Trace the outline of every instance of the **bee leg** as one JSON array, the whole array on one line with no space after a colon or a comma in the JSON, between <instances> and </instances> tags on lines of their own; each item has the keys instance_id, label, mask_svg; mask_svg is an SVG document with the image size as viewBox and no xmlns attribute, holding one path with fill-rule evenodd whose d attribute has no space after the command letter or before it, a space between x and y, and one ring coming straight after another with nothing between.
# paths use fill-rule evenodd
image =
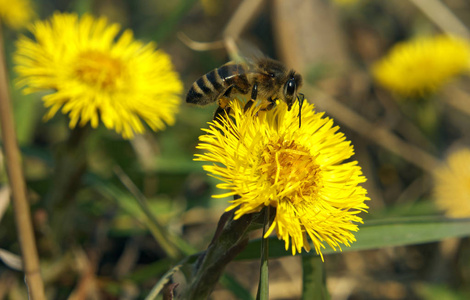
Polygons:
<instances>
[{"instance_id":1,"label":"bee leg","mask_svg":"<svg viewBox=\"0 0 470 300\"><path fill-rule=\"evenodd\" d=\"M276 103L274 99L271 98L273 97L269 97L268 100L269 104L265 107L262 109L260 110L265 111L269 111L274 108L274 107Z\"/></svg>"},{"instance_id":2,"label":"bee leg","mask_svg":"<svg viewBox=\"0 0 470 300\"><path fill-rule=\"evenodd\" d=\"M231 107L229 106L230 98L228 97L233 87L232 85L224 94L223 96L219 98L218 103L219 105L214 114L213 119L214 120L219 120L223 118L230 113Z\"/></svg>"},{"instance_id":3,"label":"bee leg","mask_svg":"<svg viewBox=\"0 0 470 300\"><path fill-rule=\"evenodd\" d=\"M257 98L258 90L258 86L256 82L253 86L251 95L251 99L245 104L244 108L244 112L251 108L251 107L254 103Z\"/></svg>"},{"instance_id":4,"label":"bee leg","mask_svg":"<svg viewBox=\"0 0 470 300\"><path fill-rule=\"evenodd\" d=\"M299 129L301 126L301 116L302 106L305 98L304 95L305 94L299 93L297 98L299 102L299 112L298 116L299 120Z\"/></svg>"},{"instance_id":5,"label":"bee leg","mask_svg":"<svg viewBox=\"0 0 470 300\"><path fill-rule=\"evenodd\" d=\"M229 106L224 107L218 106L214 114L213 120L219 120L223 118L227 115L227 117L230 113L231 107Z\"/></svg>"},{"instance_id":6,"label":"bee leg","mask_svg":"<svg viewBox=\"0 0 470 300\"><path fill-rule=\"evenodd\" d=\"M234 91L234 89L236 90L235 93L247 94L248 92L248 90L242 88L236 85L231 85L224 93L222 97L224 97L228 99L233 99L233 97L231 96Z\"/></svg>"},{"instance_id":7,"label":"bee leg","mask_svg":"<svg viewBox=\"0 0 470 300\"><path fill-rule=\"evenodd\" d=\"M232 85L224 92L223 97L230 98L230 93L231 95L233 88L236 86Z\"/></svg>"}]
</instances>

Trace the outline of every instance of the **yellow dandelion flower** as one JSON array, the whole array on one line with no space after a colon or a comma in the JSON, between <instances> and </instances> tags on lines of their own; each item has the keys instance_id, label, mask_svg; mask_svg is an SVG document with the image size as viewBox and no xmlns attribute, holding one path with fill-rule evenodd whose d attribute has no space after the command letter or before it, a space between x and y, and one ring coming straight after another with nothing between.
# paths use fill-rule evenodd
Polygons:
<instances>
[{"instance_id":1,"label":"yellow dandelion flower","mask_svg":"<svg viewBox=\"0 0 470 300\"><path fill-rule=\"evenodd\" d=\"M433 37L421 38L397 44L391 50L388 55L376 63L373 67L372 71L374 76L379 83L385 87L398 94L407 97L413 97L422 96L436 91L444 84L454 77L469 70L470 64L470 45L468 41L460 38L443 35Z\"/></svg>"},{"instance_id":2,"label":"yellow dandelion flower","mask_svg":"<svg viewBox=\"0 0 470 300\"><path fill-rule=\"evenodd\" d=\"M333 128L333 121L314 111L312 104L305 103L302 108L302 125L299 129L298 112L298 103L289 112L285 103L280 103L271 111L263 112L254 106L244 114L242 105L235 101L231 105L233 114L230 118L210 123L209 129L202 129L207 133L200 137L199 149L205 150L204 154L197 154L195 160L214 163L203 167L212 176L222 181L217 187L229 191L213 197L224 197L238 195L242 197L232 201L227 210L237 209L234 216L239 219L242 215L258 212L267 206L276 207L276 216L265 237L275 229L279 238L285 241L286 251L291 246L293 255L303 249L310 251L307 235L311 238L316 252L320 254L325 242L334 249L341 248L339 243L349 246L355 239L352 231L358 231L357 223L363 223L358 214L368 208L363 201L368 200L365 189L358 185L366 180L356 162L342 162L353 155L353 147L338 130L337 126Z\"/></svg>"},{"instance_id":3,"label":"yellow dandelion flower","mask_svg":"<svg viewBox=\"0 0 470 300\"><path fill-rule=\"evenodd\" d=\"M53 89L53 92L43 97L44 105L50 109L44 119L51 119L59 109L70 117L70 129L78 125L83 126L89 122L96 129L100 119L108 129L113 129L125 138L132 138L135 133L143 133L145 129L143 122L147 123L152 130L161 130L165 128L165 123L171 125L175 122L175 114L179 108L182 83L174 70L169 56L161 50L156 50L154 43L145 44L134 39L131 31L126 29L118 39L115 38L121 27L117 24L109 24L104 17L96 19L88 14L80 18L75 14L55 13L49 21L37 21L31 29L35 40L22 36L17 43L17 50L14 57L16 65L15 69L19 75L18 85L27 87L23 90L27 93Z\"/></svg>"},{"instance_id":4,"label":"yellow dandelion flower","mask_svg":"<svg viewBox=\"0 0 470 300\"><path fill-rule=\"evenodd\" d=\"M434 173L434 190L435 200L438 207L445 211L447 216L455 218L466 218L470 217L470 149L462 149L451 154L443 165L436 169Z\"/></svg>"},{"instance_id":5,"label":"yellow dandelion flower","mask_svg":"<svg viewBox=\"0 0 470 300\"><path fill-rule=\"evenodd\" d=\"M0 20L8 26L14 29L18 29L27 26L34 16L35 15L32 6L31 2L28 0L18 0L12 1L4 0L0 0Z\"/></svg>"}]
</instances>

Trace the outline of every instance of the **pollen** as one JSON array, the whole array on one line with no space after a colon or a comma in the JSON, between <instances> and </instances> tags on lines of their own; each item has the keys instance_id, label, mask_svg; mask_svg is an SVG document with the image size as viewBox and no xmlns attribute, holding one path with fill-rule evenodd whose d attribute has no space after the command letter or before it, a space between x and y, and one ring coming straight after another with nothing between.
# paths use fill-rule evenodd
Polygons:
<instances>
[{"instance_id":1,"label":"pollen","mask_svg":"<svg viewBox=\"0 0 470 300\"><path fill-rule=\"evenodd\" d=\"M123 83L127 71L124 64L118 59L111 57L109 54L97 51L90 50L79 54L74 65L75 65L74 72L76 77L84 83L105 90L113 90L119 87L119 85Z\"/></svg>"},{"instance_id":2,"label":"pollen","mask_svg":"<svg viewBox=\"0 0 470 300\"><path fill-rule=\"evenodd\" d=\"M316 197L320 186L320 168L315 161L315 158L310 153L307 148L292 141L287 141L280 139L274 143L268 144L262 158L263 161L261 165L260 172L266 175L268 181L278 192L281 197L289 201L293 204L297 204L306 197Z\"/></svg>"}]
</instances>

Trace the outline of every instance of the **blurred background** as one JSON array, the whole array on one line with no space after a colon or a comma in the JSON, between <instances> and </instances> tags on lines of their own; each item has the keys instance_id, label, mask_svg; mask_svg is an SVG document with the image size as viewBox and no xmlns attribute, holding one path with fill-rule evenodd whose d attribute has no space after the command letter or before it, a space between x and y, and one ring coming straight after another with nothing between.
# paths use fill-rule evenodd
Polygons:
<instances>
[{"instance_id":1,"label":"blurred background","mask_svg":"<svg viewBox=\"0 0 470 300\"><path fill-rule=\"evenodd\" d=\"M470 144L470 120L468 112L470 98L469 77L458 76L433 94L419 99L404 99L376 83L371 72L372 65L385 56L396 43L420 36L433 36L447 29L466 38L466 32L452 26L455 19L470 27L470 2L465 0L420 1L402 0L389 1L369 0L267 0L263 1L219 0L99 0L77 0L73 1L35 0L33 4L38 19L46 19L56 10L105 16L134 32L136 38L145 42L154 41L169 54L187 90L200 76L230 60L231 45L226 37L234 38L237 49L254 48L300 72L305 80L303 92L308 100L335 120L355 148L355 156L368 179L365 185L371 197L369 214L361 214L365 220L442 214L433 202L432 167L452 150ZM192 161L201 131L212 118L216 106L196 107L182 103L175 125L156 133L150 131L129 141L101 126L85 141L86 172L76 179L73 197L55 210L56 217L48 214L42 201L54 179L54 158L69 133L67 116L58 113L51 121L43 122L42 117L46 111L41 101L42 94L24 95L14 87L15 75L11 58L19 32L5 28L4 36L18 138L21 148L38 247L48 299L144 299L158 280L172 265L148 228L151 221L143 213L136 195L147 198L150 212L175 235L181 237L189 254L206 249L215 230L215 225L227 206L226 199L214 199L216 181L205 174L201 163ZM470 244L467 238L418 245L329 255L325 257L328 290L332 299L467 299L470 295ZM259 261L235 261L226 269L230 280L222 282L212 295L212 299L247 299L257 291ZM300 299L302 281L300 256L270 260L270 299ZM0 158L0 248L10 254L20 253L8 191L3 157ZM0 299L27 299L22 275L14 267L15 258L3 255L0 265ZM435 3L445 5L452 17L440 22L443 11ZM128 178L135 184L134 190L123 184Z\"/></svg>"}]
</instances>

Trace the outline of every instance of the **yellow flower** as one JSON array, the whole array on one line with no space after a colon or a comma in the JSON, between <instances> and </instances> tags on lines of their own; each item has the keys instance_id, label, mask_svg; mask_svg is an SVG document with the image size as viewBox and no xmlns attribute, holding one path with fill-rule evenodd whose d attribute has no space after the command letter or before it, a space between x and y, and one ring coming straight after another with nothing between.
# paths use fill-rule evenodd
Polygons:
<instances>
[{"instance_id":1,"label":"yellow flower","mask_svg":"<svg viewBox=\"0 0 470 300\"><path fill-rule=\"evenodd\" d=\"M175 121L174 115L179 107L182 84L173 67L169 56L161 50L156 50L154 42L146 44L134 40L132 32L126 29L118 39L115 38L121 27L117 24L109 24L105 18L96 19L89 15L78 18L76 14L67 14L55 13L50 20L36 22L31 29L36 41L24 36L20 37L15 55L16 70L19 75L18 86L26 86L25 93L49 90L54 92L43 97L44 105L50 108L44 119L51 119L59 109L70 117L69 128L74 128L79 123L81 127L89 122L96 129L100 119L108 129L113 129L125 138L132 138L135 133L143 133L145 129L143 121L153 130L161 130L165 128L165 123L172 125Z\"/></svg>"},{"instance_id":2,"label":"yellow flower","mask_svg":"<svg viewBox=\"0 0 470 300\"><path fill-rule=\"evenodd\" d=\"M265 237L275 229L279 238L285 241L286 251L291 245L293 255L303 249L310 251L307 235L311 238L316 252L320 254L325 242L333 248L340 247L339 243L349 246L355 239L352 231L358 231L357 223L363 223L358 214L368 208L363 201L368 200L365 189L358 185L366 180L356 161L342 162L353 155L353 148L342 133L337 133L338 127L333 127L333 121L314 111L312 104L304 103L302 110L302 125L299 129L298 112L298 102L289 112L285 103L279 103L273 110L266 112L259 111L259 107L254 106L245 113L240 103L235 100L231 105L233 113L230 118L210 123L209 129L202 129L207 133L200 137L199 149L205 150L204 154L197 154L195 160L214 163L204 166L205 170L224 183L218 184L218 188L228 190L225 194L213 196L218 198L238 195L242 197L232 201L227 211L237 208L234 218L239 218L243 215L258 212L267 206L276 207L276 216Z\"/></svg>"},{"instance_id":3,"label":"yellow flower","mask_svg":"<svg viewBox=\"0 0 470 300\"><path fill-rule=\"evenodd\" d=\"M35 14L32 8L32 5L29 0L16 0L12 1L6 0L0 0L0 20L8 26L14 29L18 29L27 26Z\"/></svg>"},{"instance_id":4,"label":"yellow flower","mask_svg":"<svg viewBox=\"0 0 470 300\"><path fill-rule=\"evenodd\" d=\"M440 209L444 210L447 216L455 218L466 218L470 217L470 149L462 149L453 153L447 158L446 163L435 170L434 175L435 186L434 189L435 200L437 205Z\"/></svg>"},{"instance_id":5,"label":"yellow flower","mask_svg":"<svg viewBox=\"0 0 470 300\"><path fill-rule=\"evenodd\" d=\"M422 38L396 44L387 55L373 66L373 75L380 84L402 96L409 97L415 97L433 93L452 78L469 70L470 64L470 46L468 41L460 38L443 35L438 36Z\"/></svg>"}]
</instances>

